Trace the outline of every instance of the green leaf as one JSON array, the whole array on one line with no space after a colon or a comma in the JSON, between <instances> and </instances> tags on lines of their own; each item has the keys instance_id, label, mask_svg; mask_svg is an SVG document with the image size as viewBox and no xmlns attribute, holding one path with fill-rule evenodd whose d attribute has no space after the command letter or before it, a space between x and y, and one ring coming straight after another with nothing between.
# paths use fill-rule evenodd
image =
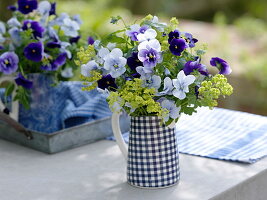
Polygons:
<instances>
[{"instance_id":1,"label":"green leaf","mask_svg":"<svg viewBox=\"0 0 267 200\"><path fill-rule=\"evenodd\" d=\"M5 96L10 96L14 90L15 89L15 85L13 83L9 83L5 91Z\"/></svg>"}]
</instances>

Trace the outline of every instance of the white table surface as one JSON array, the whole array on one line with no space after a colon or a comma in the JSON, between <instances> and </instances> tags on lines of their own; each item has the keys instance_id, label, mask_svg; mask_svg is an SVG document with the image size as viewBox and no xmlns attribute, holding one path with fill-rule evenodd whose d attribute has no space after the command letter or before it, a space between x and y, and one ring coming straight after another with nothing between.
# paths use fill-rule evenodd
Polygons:
<instances>
[{"instance_id":1,"label":"white table surface","mask_svg":"<svg viewBox=\"0 0 267 200\"><path fill-rule=\"evenodd\" d=\"M134 188L126 183L126 166L125 161L115 142L111 141L101 141L81 147L52 155L48 155L40 152L5 141L0 140L0 200L151 200L203 200L207 199L220 200L267 200L267 159L264 159L254 164L241 164L180 154L181 179L179 185L165 189L151 190Z\"/></svg>"}]
</instances>

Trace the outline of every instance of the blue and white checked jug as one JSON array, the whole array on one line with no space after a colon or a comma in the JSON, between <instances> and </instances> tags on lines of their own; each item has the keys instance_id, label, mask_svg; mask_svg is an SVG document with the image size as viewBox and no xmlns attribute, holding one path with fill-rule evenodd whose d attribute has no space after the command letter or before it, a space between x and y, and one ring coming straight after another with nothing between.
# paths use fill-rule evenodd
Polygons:
<instances>
[{"instance_id":1,"label":"blue and white checked jug","mask_svg":"<svg viewBox=\"0 0 267 200\"><path fill-rule=\"evenodd\" d=\"M160 117L154 116L131 117L128 149L122 137L119 124L119 114L113 112L112 119L112 128L117 142L121 150L127 161L127 181L130 185L143 188L162 188L171 186L177 184L180 178L179 165L179 156L175 132L173 127L162 125Z\"/></svg>"}]
</instances>

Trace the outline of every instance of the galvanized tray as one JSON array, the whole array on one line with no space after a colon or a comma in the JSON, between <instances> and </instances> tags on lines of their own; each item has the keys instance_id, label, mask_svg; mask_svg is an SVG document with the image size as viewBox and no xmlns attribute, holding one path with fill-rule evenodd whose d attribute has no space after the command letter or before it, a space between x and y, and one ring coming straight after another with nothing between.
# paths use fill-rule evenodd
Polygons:
<instances>
[{"instance_id":1,"label":"galvanized tray","mask_svg":"<svg viewBox=\"0 0 267 200\"><path fill-rule=\"evenodd\" d=\"M18 123L7 115L1 112L0 113L0 138L6 140L25 146L29 147L36 150L50 154L60 152L69 149L77 147L94 142L112 135L111 121L111 117L109 117L94 121L70 128L61 130L52 134L42 133L25 129L22 125ZM121 130L126 132L129 128L129 119L125 116L121 116Z\"/></svg>"}]
</instances>

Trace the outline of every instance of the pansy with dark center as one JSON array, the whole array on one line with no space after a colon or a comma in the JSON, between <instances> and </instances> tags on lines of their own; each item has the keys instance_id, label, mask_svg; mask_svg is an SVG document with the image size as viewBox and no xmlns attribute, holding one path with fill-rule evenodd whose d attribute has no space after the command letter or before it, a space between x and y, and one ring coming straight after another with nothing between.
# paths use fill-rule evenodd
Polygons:
<instances>
[{"instance_id":1,"label":"pansy with dark center","mask_svg":"<svg viewBox=\"0 0 267 200\"><path fill-rule=\"evenodd\" d=\"M115 82L115 78L111 78L113 77L109 74L108 75L102 76L103 77L99 80L98 81L98 87L104 90L107 89L111 90L112 91L116 91L117 86Z\"/></svg>"},{"instance_id":2,"label":"pansy with dark center","mask_svg":"<svg viewBox=\"0 0 267 200\"><path fill-rule=\"evenodd\" d=\"M35 42L28 44L24 49L24 54L27 59L35 62L40 62L42 60L43 56L44 48L43 49L43 44L40 42Z\"/></svg>"},{"instance_id":3,"label":"pansy with dark center","mask_svg":"<svg viewBox=\"0 0 267 200\"><path fill-rule=\"evenodd\" d=\"M136 67L141 66L143 66L143 64L138 58L138 52L133 52L131 56L132 57L127 58L127 64L131 69L131 70L135 72L136 71Z\"/></svg>"},{"instance_id":4,"label":"pansy with dark center","mask_svg":"<svg viewBox=\"0 0 267 200\"><path fill-rule=\"evenodd\" d=\"M217 67L219 70L219 74L228 75L232 72L232 70L229 65L226 61L222 59L217 57L213 57L212 59L211 57L210 64L213 66Z\"/></svg>"},{"instance_id":5,"label":"pansy with dark center","mask_svg":"<svg viewBox=\"0 0 267 200\"><path fill-rule=\"evenodd\" d=\"M32 29L33 33L35 39L40 38L42 38L43 34L43 33L45 30L41 25L39 22L30 20L25 20L23 24L22 29L25 30Z\"/></svg>"},{"instance_id":6,"label":"pansy with dark center","mask_svg":"<svg viewBox=\"0 0 267 200\"><path fill-rule=\"evenodd\" d=\"M0 72L4 73L5 74L10 74L15 72L18 68L19 59L17 55L13 52L7 52L3 53L0 57Z\"/></svg>"},{"instance_id":7,"label":"pansy with dark center","mask_svg":"<svg viewBox=\"0 0 267 200\"><path fill-rule=\"evenodd\" d=\"M195 70L199 71L200 73L201 74L207 76L208 76L208 71L205 65L201 64L198 60L196 61L189 61L185 63L183 70L185 74L185 75L189 75L191 73Z\"/></svg>"},{"instance_id":8,"label":"pansy with dark center","mask_svg":"<svg viewBox=\"0 0 267 200\"><path fill-rule=\"evenodd\" d=\"M51 4L51 8L49 12L49 15L56 15L56 2L52 3Z\"/></svg>"},{"instance_id":9,"label":"pansy with dark center","mask_svg":"<svg viewBox=\"0 0 267 200\"><path fill-rule=\"evenodd\" d=\"M199 42L198 41L197 39L193 38L192 34L186 32L184 35L185 37L185 39L188 43L190 48L191 48L195 47L195 43Z\"/></svg>"},{"instance_id":10,"label":"pansy with dark center","mask_svg":"<svg viewBox=\"0 0 267 200\"><path fill-rule=\"evenodd\" d=\"M20 73L18 73L17 77L15 79L16 84L19 86L21 86L27 89L31 89L33 85L33 82L27 79Z\"/></svg>"},{"instance_id":11,"label":"pansy with dark center","mask_svg":"<svg viewBox=\"0 0 267 200\"><path fill-rule=\"evenodd\" d=\"M173 39L179 39L181 35L182 34L178 31L180 30L175 30L173 31L171 31L168 35L169 37L168 40L169 45Z\"/></svg>"},{"instance_id":12,"label":"pansy with dark center","mask_svg":"<svg viewBox=\"0 0 267 200\"><path fill-rule=\"evenodd\" d=\"M37 9L38 5L38 4L37 0L18 0L18 9L21 13L25 14L29 14L30 13L34 10Z\"/></svg>"},{"instance_id":13,"label":"pansy with dark center","mask_svg":"<svg viewBox=\"0 0 267 200\"><path fill-rule=\"evenodd\" d=\"M147 49L143 49L140 51L139 52L139 56L146 59L143 60L143 65L148 68L153 68L157 63L160 57L159 51L158 53L155 49L152 48L148 50Z\"/></svg>"},{"instance_id":14,"label":"pansy with dark center","mask_svg":"<svg viewBox=\"0 0 267 200\"><path fill-rule=\"evenodd\" d=\"M169 47L170 50L173 55L180 56L183 51L187 48L188 48L188 45L184 39L180 38L181 39L172 39L172 40Z\"/></svg>"}]
</instances>

